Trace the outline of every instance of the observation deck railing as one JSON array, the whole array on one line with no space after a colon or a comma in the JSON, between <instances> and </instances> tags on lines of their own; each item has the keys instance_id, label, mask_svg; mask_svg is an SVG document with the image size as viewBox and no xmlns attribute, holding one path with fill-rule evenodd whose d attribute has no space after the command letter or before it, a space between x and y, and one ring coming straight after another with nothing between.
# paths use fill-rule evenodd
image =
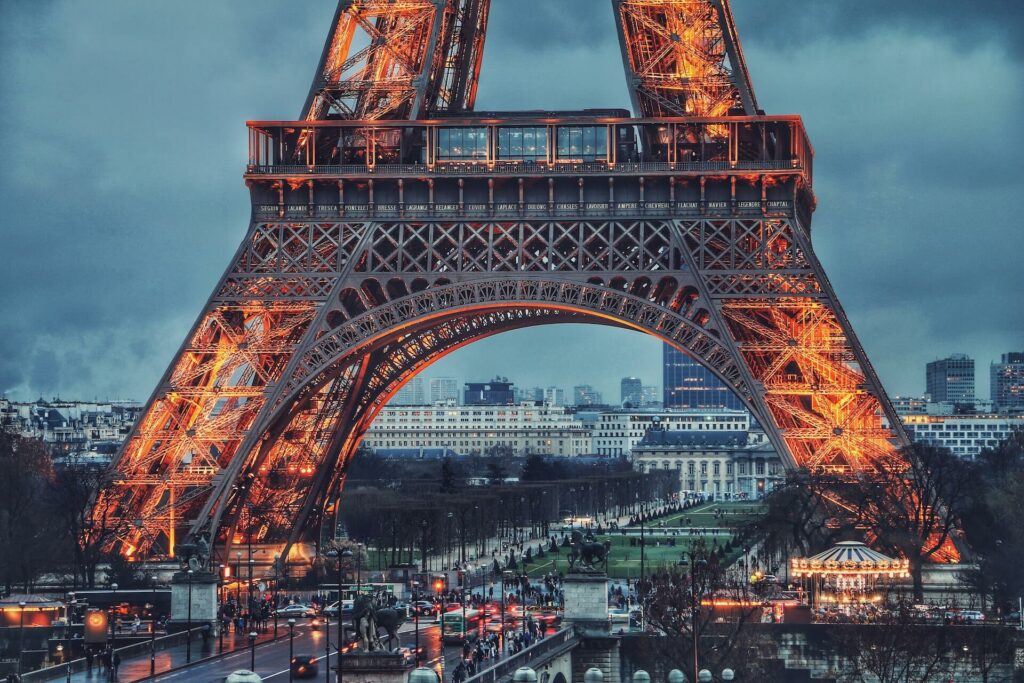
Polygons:
<instances>
[{"instance_id":1,"label":"observation deck railing","mask_svg":"<svg viewBox=\"0 0 1024 683\"><path fill-rule=\"evenodd\" d=\"M256 218L336 218L340 217L386 219L421 218L435 217L443 219L499 217L505 219L512 217L587 217L600 218L623 217L654 217L718 215L757 216L791 216L794 202L787 200L773 201L742 201L610 202L500 203L428 204L423 203L335 204L253 204L253 213Z\"/></svg>"}]
</instances>

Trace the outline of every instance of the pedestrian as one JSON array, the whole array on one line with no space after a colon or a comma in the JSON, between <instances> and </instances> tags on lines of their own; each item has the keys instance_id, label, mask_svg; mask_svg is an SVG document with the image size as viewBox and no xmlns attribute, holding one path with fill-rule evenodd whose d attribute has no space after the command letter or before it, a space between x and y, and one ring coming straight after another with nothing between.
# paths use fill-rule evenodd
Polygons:
<instances>
[{"instance_id":1,"label":"pedestrian","mask_svg":"<svg viewBox=\"0 0 1024 683\"><path fill-rule=\"evenodd\" d=\"M94 656L93 652L91 648L86 648L85 653L85 657L87 672L89 676L91 676Z\"/></svg>"},{"instance_id":2,"label":"pedestrian","mask_svg":"<svg viewBox=\"0 0 1024 683\"><path fill-rule=\"evenodd\" d=\"M119 666L121 662L121 658L118 652L114 651L112 653L112 665L113 677L117 678Z\"/></svg>"}]
</instances>

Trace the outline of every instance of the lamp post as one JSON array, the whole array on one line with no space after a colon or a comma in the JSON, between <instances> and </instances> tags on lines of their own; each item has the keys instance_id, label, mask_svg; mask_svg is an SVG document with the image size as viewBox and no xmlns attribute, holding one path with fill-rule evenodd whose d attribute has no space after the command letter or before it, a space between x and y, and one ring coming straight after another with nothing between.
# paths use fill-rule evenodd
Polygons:
<instances>
[{"instance_id":1,"label":"lamp post","mask_svg":"<svg viewBox=\"0 0 1024 683\"><path fill-rule=\"evenodd\" d=\"M446 544L446 556L445 560L446 568L450 569L452 565L452 528L454 513L449 511L446 516L446 537L447 535Z\"/></svg>"},{"instance_id":2,"label":"lamp post","mask_svg":"<svg viewBox=\"0 0 1024 683\"><path fill-rule=\"evenodd\" d=\"M693 653L693 680L697 682L699 673L699 643L698 622L700 610L700 600L697 591L697 578L696 574L699 568L702 568L708 564L704 559L697 560L691 551L691 596L693 602L691 616L692 643Z\"/></svg>"},{"instance_id":3,"label":"lamp post","mask_svg":"<svg viewBox=\"0 0 1024 683\"><path fill-rule=\"evenodd\" d=\"M254 560L251 555L251 546L250 544L248 564L247 595L247 606L250 623L256 624L255 605L253 594L253 584Z\"/></svg>"},{"instance_id":4,"label":"lamp post","mask_svg":"<svg viewBox=\"0 0 1024 683\"><path fill-rule=\"evenodd\" d=\"M250 631L249 636L251 661L251 665L250 670L255 673L255 646L257 638L257 633L254 631Z\"/></svg>"},{"instance_id":5,"label":"lamp post","mask_svg":"<svg viewBox=\"0 0 1024 683\"><path fill-rule=\"evenodd\" d=\"M502 572L501 579L501 640L502 656L504 657L507 651L506 644L505 618L506 606L506 576L512 572L506 570Z\"/></svg>"},{"instance_id":6,"label":"lamp post","mask_svg":"<svg viewBox=\"0 0 1024 683\"><path fill-rule=\"evenodd\" d=\"M191 642L192 638L191 629L192 601L192 584L193 572L192 568L187 570L188 594L187 621L186 654L186 663L191 663Z\"/></svg>"},{"instance_id":7,"label":"lamp post","mask_svg":"<svg viewBox=\"0 0 1024 683\"><path fill-rule=\"evenodd\" d=\"M66 677L67 683L71 682L72 639L73 606L77 603L74 592L69 592L67 598L67 604L66 615L67 619L66 634L65 660L66 666Z\"/></svg>"},{"instance_id":8,"label":"lamp post","mask_svg":"<svg viewBox=\"0 0 1024 683\"><path fill-rule=\"evenodd\" d=\"M151 621L150 636L150 676L155 676L155 641L156 619L156 574L149 574L148 578L151 585L151 602L148 606L150 610Z\"/></svg>"},{"instance_id":9,"label":"lamp post","mask_svg":"<svg viewBox=\"0 0 1024 683\"><path fill-rule=\"evenodd\" d=\"M279 566L280 562L280 555L278 554L274 556L274 577L273 575L274 584L272 594L272 603L274 623L274 638L278 638L278 616L277 612L278 602L277 598Z\"/></svg>"},{"instance_id":10,"label":"lamp post","mask_svg":"<svg viewBox=\"0 0 1024 683\"><path fill-rule=\"evenodd\" d=\"M116 645L115 623L113 611L115 606L116 594L118 587L118 583L111 583L110 585L112 592L112 602L108 612L108 619L110 626L111 641L110 648L110 660L108 668L108 680L113 680L113 656ZM21 660L19 655L19 674L20 672L20 664Z\"/></svg>"},{"instance_id":11,"label":"lamp post","mask_svg":"<svg viewBox=\"0 0 1024 683\"><path fill-rule=\"evenodd\" d=\"M413 580L412 587L412 596L414 616L415 648L415 663L418 668L421 664L420 645L420 635L419 624L420 608L419 604L420 598L418 589L419 583Z\"/></svg>"},{"instance_id":12,"label":"lamp post","mask_svg":"<svg viewBox=\"0 0 1024 683\"><path fill-rule=\"evenodd\" d=\"M426 535L427 533L428 523L425 519L420 522L421 534L422 567L422 572L427 573L427 539Z\"/></svg>"},{"instance_id":13,"label":"lamp post","mask_svg":"<svg viewBox=\"0 0 1024 683\"><path fill-rule=\"evenodd\" d=\"M330 683L330 669L329 665L330 651L330 625L329 616L325 611L324 615L325 651L324 665L325 673L324 683ZM338 618L340 623L341 617L341 603L339 598L338 609Z\"/></svg>"},{"instance_id":14,"label":"lamp post","mask_svg":"<svg viewBox=\"0 0 1024 683\"><path fill-rule=\"evenodd\" d=\"M241 571L240 571L242 551L236 551L236 559L235 574L236 590L235 594L236 602L236 608L239 612L237 616L241 616L240 587Z\"/></svg>"},{"instance_id":15,"label":"lamp post","mask_svg":"<svg viewBox=\"0 0 1024 683\"><path fill-rule=\"evenodd\" d=\"M225 629L224 608L224 590L226 589L224 580L226 565L220 563L219 567L220 571L221 583L220 589L218 592L219 607L218 612L218 617L220 621L219 630L219 650L218 654L223 654L224 648L224 633Z\"/></svg>"},{"instance_id":16,"label":"lamp post","mask_svg":"<svg viewBox=\"0 0 1024 683\"><path fill-rule=\"evenodd\" d=\"M645 577L645 524L644 517L640 516L640 529L641 533L640 538L640 555L641 553L640 562L640 578L642 582Z\"/></svg>"},{"instance_id":17,"label":"lamp post","mask_svg":"<svg viewBox=\"0 0 1024 683\"><path fill-rule=\"evenodd\" d=\"M19 601L19 642L18 663L17 667L19 678L22 672L22 660L24 648L24 614L26 605L26 601Z\"/></svg>"},{"instance_id":18,"label":"lamp post","mask_svg":"<svg viewBox=\"0 0 1024 683\"><path fill-rule=\"evenodd\" d=\"M344 639L342 614L343 606L343 594L342 590L343 578L343 560L349 559L354 555L348 547L340 551L333 549L327 552L327 556L337 560L338 607L337 641L338 659L338 681L341 683L343 676L343 663ZM327 631L327 636L329 640L329 631Z\"/></svg>"},{"instance_id":19,"label":"lamp post","mask_svg":"<svg viewBox=\"0 0 1024 683\"><path fill-rule=\"evenodd\" d=\"M289 618L287 622L289 629L289 683L292 683L293 679L293 668L292 664L294 656L294 649L293 645L294 635L294 628L296 621L294 618ZM327 666L327 662L325 660L325 667Z\"/></svg>"}]
</instances>

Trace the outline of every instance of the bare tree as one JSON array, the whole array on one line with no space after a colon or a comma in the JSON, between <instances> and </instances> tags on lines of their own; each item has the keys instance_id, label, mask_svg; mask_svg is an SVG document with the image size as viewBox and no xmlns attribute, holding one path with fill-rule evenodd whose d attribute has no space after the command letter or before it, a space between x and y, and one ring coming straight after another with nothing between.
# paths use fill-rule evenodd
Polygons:
<instances>
[{"instance_id":1,"label":"bare tree","mask_svg":"<svg viewBox=\"0 0 1024 683\"><path fill-rule=\"evenodd\" d=\"M847 497L858 504L859 522L876 535L876 543L884 550L907 558L914 587L914 599L920 603L923 599L922 571L925 564L949 549L959 519L970 501L971 475L967 464L945 449L918 443L901 450L897 457L876 462L856 487L850 487Z\"/></svg>"}]
</instances>

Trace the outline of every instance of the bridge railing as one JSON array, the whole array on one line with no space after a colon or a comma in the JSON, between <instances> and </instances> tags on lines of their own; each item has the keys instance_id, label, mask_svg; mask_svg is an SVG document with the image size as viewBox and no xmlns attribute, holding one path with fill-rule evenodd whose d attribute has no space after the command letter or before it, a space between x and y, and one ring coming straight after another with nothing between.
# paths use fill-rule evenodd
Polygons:
<instances>
[{"instance_id":1,"label":"bridge railing","mask_svg":"<svg viewBox=\"0 0 1024 683\"><path fill-rule=\"evenodd\" d=\"M466 679L465 683L496 683L511 676L518 668L531 665L558 655L572 648L577 643L572 627L565 627L560 630L525 649L500 661L494 666L479 672L475 675Z\"/></svg>"}]
</instances>

